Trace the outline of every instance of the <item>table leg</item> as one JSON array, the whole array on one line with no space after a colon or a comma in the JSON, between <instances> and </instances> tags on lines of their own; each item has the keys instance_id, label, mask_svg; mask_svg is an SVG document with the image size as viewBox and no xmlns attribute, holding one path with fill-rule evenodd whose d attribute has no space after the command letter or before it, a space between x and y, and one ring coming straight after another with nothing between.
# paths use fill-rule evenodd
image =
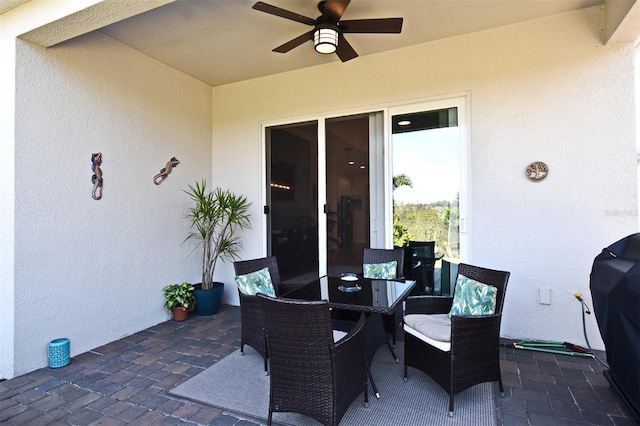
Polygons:
<instances>
[{"instance_id":1,"label":"table leg","mask_svg":"<svg viewBox=\"0 0 640 426\"><path fill-rule=\"evenodd\" d=\"M399 360L391 343L387 337L387 345L397 365L398 363L399 365Z\"/></svg>"},{"instance_id":2,"label":"table leg","mask_svg":"<svg viewBox=\"0 0 640 426\"><path fill-rule=\"evenodd\" d=\"M370 369L370 366L367 362L367 372L372 388L377 399L380 399L380 395L374 380Z\"/></svg>"},{"instance_id":3,"label":"table leg","mask_svg":"<svg viewBox=\"0 0 640 426\"><path fill-rule=\"evenodd\" d=\"M382 314L369 314L365 325L365 329L367 343L366 343L368 355L368 362L371 363L377 350L382 344L386 344L389 349L392 356L396 363L400 362L387 335Z\"/></svg>"},{"instance_id":4,"label":"table leg","mask_svg":"<svg viewBox=\"0 0 640 426\"><path fill-rule=\"evenodd\" d=\"M396 363L400 362L387 335L384 325L382 314L367 314L367 319L364 327L365 337L365 353L367 364L367 371L370 382L376 396L379 400L380 395L371 372L370 367L376 352L380 346L386 343ZM335 329L348 332L353 327L354 323L349 321L334 319L333 326Z\"/></svg>"}]
</instances>

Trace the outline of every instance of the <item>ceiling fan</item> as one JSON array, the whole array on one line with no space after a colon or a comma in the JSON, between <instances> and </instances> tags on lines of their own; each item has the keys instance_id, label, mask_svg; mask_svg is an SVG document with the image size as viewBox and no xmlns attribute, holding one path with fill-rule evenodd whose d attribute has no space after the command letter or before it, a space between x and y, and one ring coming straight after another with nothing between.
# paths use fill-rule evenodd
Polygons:
<instances>
[{"instance_id":1,"label":"ceiling fan","mask_svg":"<svg viewBox=\"0 0 640 426\"><path fill-rule=\"evenodd\" d=\"M318 8L321 14L318 18L314 19L259 1L254 5L253 9L315 27L311 30L273 49L274 52L285 53L297 47L310 40L314 41L315 50L321 53L336 53L343 63L359 56L345 38L344 33L401 33L403 18L360 19L356 20L340 20L351 0L323 0L318 3Z\"/></svg>"}]
</instances>

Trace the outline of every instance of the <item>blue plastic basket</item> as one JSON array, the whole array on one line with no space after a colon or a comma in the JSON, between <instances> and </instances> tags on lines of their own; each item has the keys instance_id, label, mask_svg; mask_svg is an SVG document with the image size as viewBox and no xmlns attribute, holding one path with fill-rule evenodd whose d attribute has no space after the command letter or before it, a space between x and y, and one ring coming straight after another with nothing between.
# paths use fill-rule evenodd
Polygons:
<instances>
[{"instance_id":1,"label":"blue plastic basket","mask_svg":"<svg viewBox=\"0 0 640 426\"><path fill-rule=\"evenodd\" d=\"M49 367L54 368L58 368L66 366L70 363L70 341L67 337L53 340L49 343L48 348Z\"/></svg>"}]
</instances>

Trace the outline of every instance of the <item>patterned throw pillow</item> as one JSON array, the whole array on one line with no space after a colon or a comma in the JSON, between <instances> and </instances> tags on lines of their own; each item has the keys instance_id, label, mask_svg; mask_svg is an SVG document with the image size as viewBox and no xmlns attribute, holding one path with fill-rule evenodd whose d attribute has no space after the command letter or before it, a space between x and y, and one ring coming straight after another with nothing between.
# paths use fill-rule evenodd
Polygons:
<instances>
[{"instance_id":1,"label":"patterned throw pillow","mask_svg":"<svg viewBox=\"0 0 640 426\"><path fill-rule=\"evenodd\" d=\"M462 275L458 275L455 287L453 302L452 307L448 315L450 317L453 315L465 316L472 315L487 315L494 314L496 305L497 288L479 282L468 278Z\"/></svg>"},{"instance_id":2,"label":"patterned throw pillow","mask_svg":"<svg viewBox=\"0 0 640 426\"><path fill-rule=\"evenodd\" d=\"M388 263L374 264L363 264L363 274L364 278L375 279L394 279L398 276L396 275L397 265L397 261L386 262Z\"/></svg>"},{"instance_id":3,"label":"patterned throw pillow","mask_svg":"<svg viewBox=\"0 0 640 426\"><path fill-rule=\"evenodd\" d=\"M262 269L248 274L236 276L235 278L239 291L246 295L255 295L259 293L269 296L276 297L268 267Z\"/></svg>"}]
</instances>

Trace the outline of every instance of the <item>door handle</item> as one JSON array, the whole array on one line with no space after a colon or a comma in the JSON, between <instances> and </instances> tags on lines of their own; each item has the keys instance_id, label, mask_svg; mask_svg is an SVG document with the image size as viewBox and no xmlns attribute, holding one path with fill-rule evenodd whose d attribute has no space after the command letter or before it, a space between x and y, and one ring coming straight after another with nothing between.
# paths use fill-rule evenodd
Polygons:
<instances>
[{"instance_id":1,"label":"door handle","mask_svg":"<svg viewBox=\"0 0 640 426\"><path fill-rule=\"evenodd\" d=\"M270 212L270 207L266 205L265 205L263 210L264 212L264 214L269 214Z\"/></svg>"}]
</instances>

